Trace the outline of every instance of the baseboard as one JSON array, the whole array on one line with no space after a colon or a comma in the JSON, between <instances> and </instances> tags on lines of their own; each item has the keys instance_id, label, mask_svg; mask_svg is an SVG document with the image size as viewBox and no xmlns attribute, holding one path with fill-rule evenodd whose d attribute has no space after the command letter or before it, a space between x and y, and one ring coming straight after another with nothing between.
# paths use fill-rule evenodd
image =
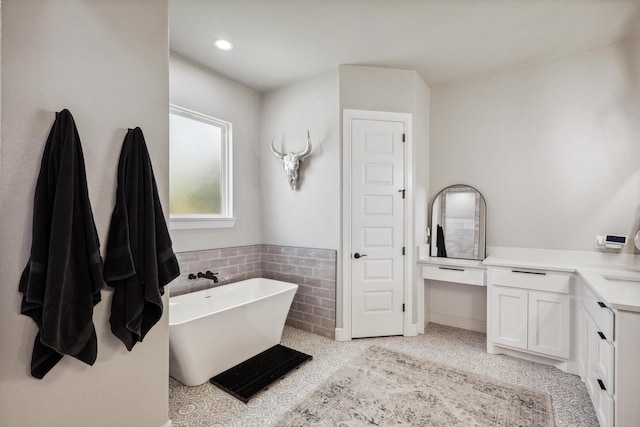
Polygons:
<instances>
[{"instance_id":1,"label":"baseboard","mask_svg":"<svg viewBox=\"0 0 640 427\"><path fill-rule=\"evenodd\" d=\"M455 327L463 329L486 333L486 321L472 319L455 316L434 312L429 312L429 321L434 323L446 325Z\"/></svg>"},{"instance_id":2,"label":"baseboard","mask_svg":"<svg viewBox=\"0 0 640 427\"><path fill-rule=\"evenodd\" d=\"M338 341L350 341L351 339L347 332L344 328L335 328L335 340Z\"/></svg>"},{"instance_id":3,"label":"baseboard","mask_svg":"<svg viewBox=\"0 0 640 427\"><path fill-rule=\"evenodd\" d=\"M350 341L351 337L348 336L347 331L343 328L335 328L335 341ZM412 324L407 327L407 329L404 334L404 336L418 336L418 324Z\"/></svg>"},{"instance_id":4,"label":"baseboard","mask_svg":"<svg viewBox=\"0 0 640 427\"><path fill-rule=\"evenodd\" d=\"M559 360L538 355L524 352L493 344L490 352L488 346L488 353L493 354L503 354L517 358L539 363L556 367L558 369L564 372L572 374L577 374L575 371L575 365L566 360Z\"/></svg>"},{"instance_id":5,"label":"baseboard","mask_svg":"<svg viewBox=\"0 0 640 427\"><path fill-rule=\"evenodd\" d=\"M416 324L410 324L407 328L404 334L404 336L417 336L418 334L418 325Z\"/></svg>"}]
</instances>

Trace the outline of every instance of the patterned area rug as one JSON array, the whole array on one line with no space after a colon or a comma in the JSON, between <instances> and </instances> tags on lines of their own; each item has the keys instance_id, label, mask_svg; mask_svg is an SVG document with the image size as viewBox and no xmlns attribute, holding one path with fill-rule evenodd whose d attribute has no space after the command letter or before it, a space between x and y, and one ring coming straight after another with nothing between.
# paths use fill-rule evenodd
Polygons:
<instances>
[{"instance_id":1,"label":"patterned area rug","mask_svg":"<svg viewBox=\"0 0 640 427\"><path fill-rule=\"evenodd\" d=\"M352 427L369 425L390 426L516 426L554 427L552 402L549 394L501 382L488 377L455 369L441 364L415 358L406 354L372 345L361 355L335 373L308 398L274 424L279 427L320 426Z\"/></svg>"}]
</instances>

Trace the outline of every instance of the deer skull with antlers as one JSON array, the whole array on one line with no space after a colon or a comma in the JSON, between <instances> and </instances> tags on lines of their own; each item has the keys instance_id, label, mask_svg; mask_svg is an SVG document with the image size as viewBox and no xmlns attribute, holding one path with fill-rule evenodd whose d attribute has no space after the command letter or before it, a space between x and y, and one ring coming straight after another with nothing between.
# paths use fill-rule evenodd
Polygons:
<instances>
[{"instance_id":1,"label":"deer skull with antlers","mask_svg":"<svg viewBox=\"0 0 640 427\"><path fill-rule=\"evenodd\" d=\"M307 146L302 152L296 153L291 152L284 154L281 153L276 150L273 144L273 137L270 146L272 152L275 156L283 161L283 168L287 176L288 181L292 191L296 190L300 164L311 152L312 145L310 139L309 131L307 131Z\"/></svg>"}]
</instances>

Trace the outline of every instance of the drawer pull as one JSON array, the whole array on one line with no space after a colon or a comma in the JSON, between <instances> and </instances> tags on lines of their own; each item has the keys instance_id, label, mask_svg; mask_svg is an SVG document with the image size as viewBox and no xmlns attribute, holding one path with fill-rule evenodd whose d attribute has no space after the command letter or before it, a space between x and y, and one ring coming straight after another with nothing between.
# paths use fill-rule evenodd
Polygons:
<instances>
[{"instance_id":1,"label":"drawer pull","mask_svg":"<svg viewBox=\"0 0 640 427\"><path fill-rule=\"evenodd\" d=\"M597 333L602 340L606 340L606 336L600 331L597 332Z\"/></svg>"},{"instance_id":2,"label":"drawer pull","mask_svg":"<svg viewBox=\"0 0 640 427\"><path fill-rule=\"evenodd\" d=\"M530 271L518 270L512 269L511 271L514 273L532 274L537 275L546 275L546 273L544 272L536 272Z\"/></svg>"},{"instance_id":3,"label":"drawer pull","mask_svg":"<svg viewBox=\"0 0 640 427\"><path fill-rule=\"evenodd\" d=\"M602 390L606 391L606 389L605 385L601 379L597 379L598 384L601 389Z\"/></svg>"},{"instance_id":4,"label":"drawer pull","mask_svg":"<svg viewBox=\"0 0 640 427\"><path fill-rule=\"evenodd\" d=\"M439 269L443 270L460 271L465 271L465 270L461 268L445 267L440 266Z\"/></svg>"},{"instance_id":5,"label":"drawer pull","mask_svg":"<svg viewBox=\"0 0 640 427\"><path fill-rule=\"evenodd\" d=\"M603 308L607 308L606 304L603 302L599 301L597 302L600 307Z\"/></svg>"}]
</instances>

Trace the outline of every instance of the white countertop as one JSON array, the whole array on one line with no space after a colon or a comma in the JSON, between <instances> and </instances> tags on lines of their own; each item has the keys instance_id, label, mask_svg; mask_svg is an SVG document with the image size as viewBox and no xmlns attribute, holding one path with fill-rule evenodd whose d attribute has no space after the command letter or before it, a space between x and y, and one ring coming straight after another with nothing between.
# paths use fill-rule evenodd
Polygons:
<instances>
[{"instance_id":1,"label":"white countertop","mask_svg":"<svg viewBox=\"0 0 640 427\"><path fill-rule=\"evenodd\" d=\"M420 264L482 269L488 266L565 272L578 274L596 295L610 307L618 310L640 312L640 255L539 249L500 247L488 247L487 251L490 255L484 261L423 256L428 253L428 248L419 251L421 256L417 259Z\"/></svg>"},{"instance_id":2,"label":"white countertop","mask_svg":"<svg viewBox=\"0 0 640 427\"><path fill-rule=\"evenodd\" d=\"M577 272L584 280L596 295L601 298L609 307L624 311L640 312L640 272L626 269L594 269L583 267L578 267ZM623 280L610 280L603 276L607 276Z\"/></svg>"},{"instance_id":3,"label":"white countertop","mask_svg":"<svg viewBox=\"0 0 640 427\"><path fill-rule=\"evenodd\" d=\"M538 269L565 272L574 272L580 275L595 294L611 308L626 311L640 312L640 272L635 265L598 264L582 263L575 261L556 261L545 259L539 260L489 256L482 263L487 266L523 268L524 269Z\"/></svg>"}]
</instances>

